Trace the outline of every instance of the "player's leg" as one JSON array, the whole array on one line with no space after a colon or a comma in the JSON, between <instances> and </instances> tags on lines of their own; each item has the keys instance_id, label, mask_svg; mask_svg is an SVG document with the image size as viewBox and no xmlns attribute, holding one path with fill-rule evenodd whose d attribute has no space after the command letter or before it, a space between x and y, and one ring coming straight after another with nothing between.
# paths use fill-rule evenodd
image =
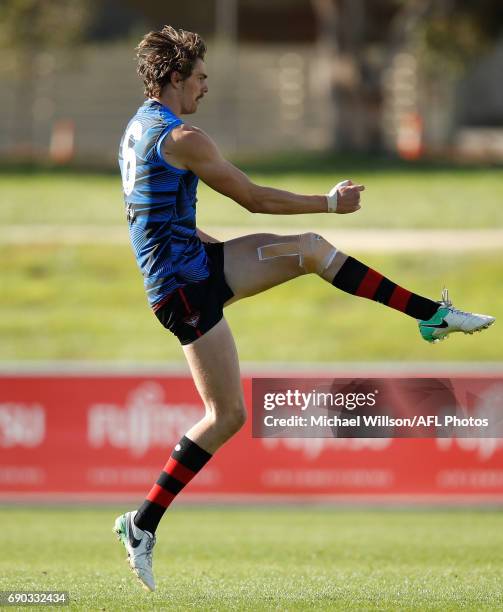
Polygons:
<instances>
[{"instance_id":1,"label":"player's leg","mask_svg":"<svg viewBox=\"0 0 503 612\"><path fill-rule=\"evenodd\" d=\"M363 263L339 250L318 234L306 233L301 235L281 236L270 234L255 234L226 242L224 246L225 264L225 277L234 294L229 303L260 292L306 273L315 273L334 286L348 293L381 303L420 321L421 336L428 341L438 340L455 331L470 333L480 330L494 323L494 318L484 315L475 315L454 309L447 296L439 303L403 288Z\"/></svg>"},{"instance_id":2,"label":"player's leg","mask_svg":"<svg viewBox=\"0 0 503 612\"><path fill-rule=\"evenodd\" d=\"M339 289L357 296L369 298L406 313L417 319L428 319L440 308L438 303L415 294L399 286L364 264L344 253L317 234L307 233L299 235L280 236L272 234L254 234L226 242L224 246L225 277L234 294L229 303L258 293L296 277L310 273L316 274Z\"/></svg>"},{"instance_id":3,"label":"player's leg","mask_svg":"<svg viewBox=\"0 0 503 612\"><path fill-rule=\"evenodd\" d=\"M175 446L166 465L138 511L126 513L116 520L115 530L127 549L131 568L148 590L154 590L155 586L152 570L152 549L155 542L155 532L162 517L174 499L190 481L206 464L218 448L243 426L246 414L242 390L238 357L233 337L226 320L222 319L195 341L183 347L194 381L206 408L204 417L189 430Z\"/></svg>"},{"instance_id":4,"label":"player's leg","mask_svg":"<svg viewBox=\"0 0 503 612\"><path fill-rule=\"evenodd\" d=\"M175 447L170 458L137 514L134 522L139 528L154 533L164 513L175 497L206 464L217 449L236 432L245 422L246 414L241 384L238 356L232 335L226 320L222 317L218 323L197 340L183 347L194 381L205 407L205 416L187 432Z\"/></svg>"},{"instance_id":5,"label":"player's leg","mask_svg":"<svg viewBox=\"0 0 503 612\"><path fill-rule=\"evenodd\" d=\"M193 343L183 347L186 358L190 368L194 382L204 404L206 412L205 416L186 433L187 437L212 454L244 425L246 418L246 411L243 394L238 356L233 336L226 320L222 318L210 331Z\"/></svg>"}]
</instances>

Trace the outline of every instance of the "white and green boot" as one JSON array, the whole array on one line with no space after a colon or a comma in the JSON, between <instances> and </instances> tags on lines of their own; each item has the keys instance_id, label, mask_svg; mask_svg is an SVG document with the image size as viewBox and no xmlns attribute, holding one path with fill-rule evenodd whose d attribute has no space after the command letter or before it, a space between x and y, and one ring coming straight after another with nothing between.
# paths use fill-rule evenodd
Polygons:
<instances>
[{"instance_id":1,"label":"white and green boot","mask_svg":"<svg viewBox=\"0 0 503 612\"><path fill-rule=\"evenodd\" d=\"M126 549L130 568L146 590L155 591L155 583L152 571L152 550L156 541L155 535L147 531L143 531L134 525L134 517L137 511L125 513L117 518L114 525L113 530Z\"/></svg>"},{"instance_id":2,"label":"white and green boot","mask_svg":"<svg viewBox=\"0 0 503 612\"><path fill-rule=\"evenodd\" d=\"M444 339L451 333L456 332L462 332L466 334L471 334L487 328L494 323L495 318L491 316L466 312L454 308L449 298L447 289L443 289L442 296L439 309L432 318L426 321L419 321L419 330L423 339L431 343L434 343Z\"/></svg>"}]
</instances>

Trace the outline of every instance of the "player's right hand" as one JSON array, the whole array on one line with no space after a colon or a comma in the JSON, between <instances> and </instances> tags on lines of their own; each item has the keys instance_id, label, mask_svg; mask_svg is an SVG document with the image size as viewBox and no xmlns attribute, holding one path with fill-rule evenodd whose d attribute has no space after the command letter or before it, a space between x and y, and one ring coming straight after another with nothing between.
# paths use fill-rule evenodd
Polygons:
<instances>
[{"instance_id":1,"label":"player's right hand","mask_svg":"<svg viewBox=\"0 0 503 612\"><path fill-rule=\"evenodd\" d=\"M348 179L340 182L331 189L327 196L328 208L328 212L334 212L340 214L346 214L354 212L360 209L360 192L365 189L364 185L359 184L355 185L352 181Z\"/></svg>"}]
</instances>

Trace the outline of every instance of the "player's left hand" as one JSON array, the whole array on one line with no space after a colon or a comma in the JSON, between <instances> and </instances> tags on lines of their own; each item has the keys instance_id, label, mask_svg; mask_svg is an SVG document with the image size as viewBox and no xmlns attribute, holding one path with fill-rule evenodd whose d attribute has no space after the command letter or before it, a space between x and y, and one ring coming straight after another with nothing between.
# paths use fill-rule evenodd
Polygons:
<instances>
[{"instance_id":1,"label":"player's left hand","mask_svg":"<svg viewBox=\"0 0 503 612\"><path fill-rule=\"evenodd\" d=\"M355 184L349 179L336 184L327 195L328 205L328 211L340 214L346 214L354 212L360 209L360 193L365 189L364 185L359 184Z\"/></svg>"}]
</instances>

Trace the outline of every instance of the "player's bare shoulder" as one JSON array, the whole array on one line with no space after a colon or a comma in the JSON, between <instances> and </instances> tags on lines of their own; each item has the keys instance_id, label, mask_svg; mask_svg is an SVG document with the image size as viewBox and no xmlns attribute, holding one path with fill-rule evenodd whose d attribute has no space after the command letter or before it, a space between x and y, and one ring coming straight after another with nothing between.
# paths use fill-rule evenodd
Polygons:
<instances>
[{"instance_id":1,"label":"player's bare shoulder","mask_svg":"<svg viewBox=\"0 0 503 612\"><path fill-rule=\"evenodd\" d=\"M176 167L183 169L187 169L190 165L191 161L200 157L206 153L208 149L215 146L210 137L201 129L195 126L187 124L183 124L173 129L169 136L164 139L162 150L163 156L167 162Z\"/></svg>"}]
</instances>

